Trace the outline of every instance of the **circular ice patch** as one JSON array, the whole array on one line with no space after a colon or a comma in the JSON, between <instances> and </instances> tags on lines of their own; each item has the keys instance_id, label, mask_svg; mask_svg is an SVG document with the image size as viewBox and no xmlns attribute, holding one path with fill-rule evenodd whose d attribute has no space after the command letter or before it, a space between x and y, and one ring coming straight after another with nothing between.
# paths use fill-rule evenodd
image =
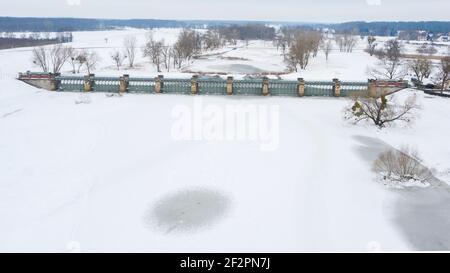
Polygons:
<instances>
[{"instance_id":1,"label":"circular ice patch","mask_svg":"<svg viewBox=\"0 0 450 273\"><path fill-rule=\"evenodd\" d=\"M147 225L157 229L165 233L181 232L194 231L200 228L209 226L224 216L229 206L229 199L224 195L217 191L208 189L193 189L180 191L166 196L154 204L146 214L145 219Z\"/></svg>"}]
</instances>

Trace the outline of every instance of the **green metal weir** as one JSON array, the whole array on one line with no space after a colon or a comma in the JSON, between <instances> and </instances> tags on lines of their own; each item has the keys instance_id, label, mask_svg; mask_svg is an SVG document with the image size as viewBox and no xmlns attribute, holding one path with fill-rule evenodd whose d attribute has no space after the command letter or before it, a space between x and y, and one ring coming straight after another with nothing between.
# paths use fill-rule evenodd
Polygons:
<instances>
[{"instance_id":1,"label":"green metal weir","mask_svg":"<svg viewBox=\"0 0 450 273\"><path fill-rule=\"evenodd\" d=\"M264 95L297 97L300 96L348 97L356 94L368 94L375 89L370 87L375 87L379 90L400 90L408 87L407 82L401 81L338 81L337 79L330 81L305 81L299 78L297 81L289 80L278 80L264 78L260 79L245 79L237 80L230 77L227 79L216 77L192 77L191 79L175 78L166 78L159 76L155 78L145 77L129 77L127 74L122 77L108 77L91 75L87 76L62 76L58 74L50 74L26 72L28 73L20 73L18 79L30 83L34 81L48 81L54 83L49 86L56 86L56 91L66 92L64 91L79 92L85 91L96 92L112 92L147 93L188 94L211 95L235 95L258 96Z\"/></svg>"}]
</instances>

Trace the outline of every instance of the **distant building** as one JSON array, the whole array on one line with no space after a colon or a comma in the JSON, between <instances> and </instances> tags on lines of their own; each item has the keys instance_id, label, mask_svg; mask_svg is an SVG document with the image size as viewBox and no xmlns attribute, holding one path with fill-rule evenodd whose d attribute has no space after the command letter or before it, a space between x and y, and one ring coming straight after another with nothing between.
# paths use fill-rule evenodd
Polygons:
<instances>
[{"instance_id":1,"label":"distant building","mask_svg":"<svg viewBox=\"0 0 450 273\"><path fill-rule=\"evenodd\" d=\"M398 31L397 36L399 40L409 40L426 41L428 40L428 36L430 35L427 31L417 30L400 30L402 31Z\"/></svg>"},{"instance_id":2,"label":"distant building","mask_svg":"<svg viewBox=\"0 0 450 273\"><path fill-rule=\"evenodd\" d=\"M417 31L417 40L420 41L426 41L428 38L429 35L431 35L426 32L428 31Z\"/></svg>"}]
</instances>

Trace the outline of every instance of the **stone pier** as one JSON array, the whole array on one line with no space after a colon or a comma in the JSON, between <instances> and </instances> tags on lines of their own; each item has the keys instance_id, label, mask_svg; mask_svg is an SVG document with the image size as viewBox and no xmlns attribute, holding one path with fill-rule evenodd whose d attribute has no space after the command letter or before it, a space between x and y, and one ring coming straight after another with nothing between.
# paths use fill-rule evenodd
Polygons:
<instances>
[{"instance_id":1,"label":"stone pier","mask_svg":"<svg viewBox=\"0 0 450 273\"><path fill-rule=\"evenodd\" d=\"M269 95L270 94L269 89L269 81L268 77L264 77L263 79L262 86L262 95L265 96Z\"/></svg>"},{"instance_id":2,"label":"stone pier","mask_svg":"<svg viewBox=\"0 0 450 273\"><path fill-rule=\"evenodd\" d=\"M226 87L226 91L227 95L233 95L233 77L227 77Z\"/></svg>"},{"instance_id":3,"label":"stone pier","mask_svg":"<svg viewBox=\"0 0 450 273\"><path fill-rule=\"evenodd\" d=\"M298 94L301 98L302 97L305 95L305 82L303 78L298 78L298 84L297 88Z\"/></svg>"}]
</instances>

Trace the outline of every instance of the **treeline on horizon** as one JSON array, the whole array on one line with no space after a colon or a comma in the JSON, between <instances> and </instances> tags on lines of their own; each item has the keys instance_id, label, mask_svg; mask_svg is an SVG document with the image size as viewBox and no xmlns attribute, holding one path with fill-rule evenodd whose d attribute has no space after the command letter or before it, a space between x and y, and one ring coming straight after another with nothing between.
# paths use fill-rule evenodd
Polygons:
<instances>
[{"instance_id":1,"label":"treeline on horizon","mask_svg":"<svg viewBox=\"0 0 450 273\"><path fill-rule=\"evenodd\" d=\"M177 28L181 27L188 28L199 28L229 26L237 25L238 26L253 24L278 24L284 26L303 26L313 28L328 28L336 30L338 32L346 32L351 31L356 34L366 35L391 36L395 36L399 30L423 30L432 33L450 33L450 21L434 21L412 22L350 22L333 24L311 23L280 22L248 21L225 21L203 20L169 20L147 19L95 19L73 18L38 18L16 17L0 17L0 32L58 32L106 30L129 27L134 28Z\"/></svg>"}]
</instances>

